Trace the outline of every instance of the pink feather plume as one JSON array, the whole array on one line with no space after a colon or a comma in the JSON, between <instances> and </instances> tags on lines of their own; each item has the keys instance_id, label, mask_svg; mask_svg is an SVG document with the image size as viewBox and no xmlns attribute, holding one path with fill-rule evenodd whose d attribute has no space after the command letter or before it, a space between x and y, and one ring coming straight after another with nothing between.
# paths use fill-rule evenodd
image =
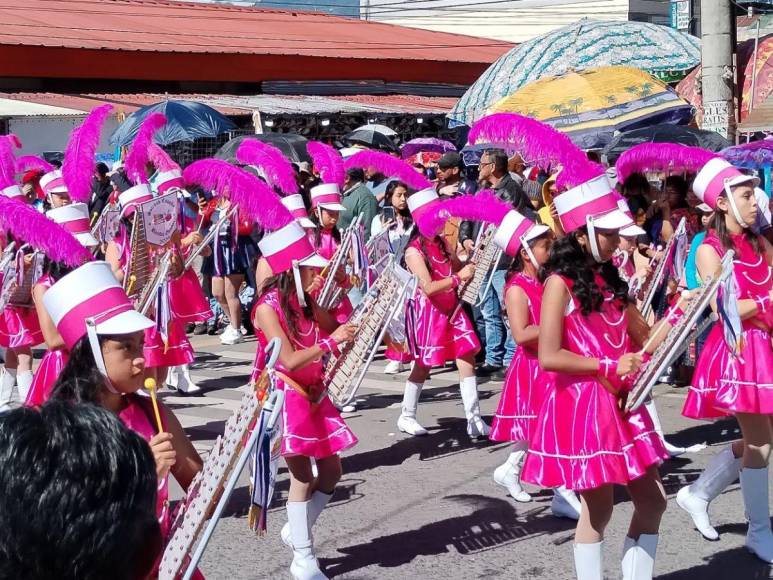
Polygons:
<instances>
[{"instance_id":1,"label":"pink feather plume","mask_svg":"<svg viewBox=\"0 0 773 580\"><path fill-rule=\"evenodd\" d=\"M327 144L315 141L312 141L306 144L307 151L312 159L314 168L324 183L333 183L342 188L345 179L345 172L344 161L339 152Z\"/></svg>"},{"instance_id":2,"label":"pink feather plume","mask_svg":"<svg viewBox=\"0 0 773 580\"><path fill-rule=\"evenodd\" d=\"M24 155L26 156L21 156L16 159L16 169L17 173L23 173L32 170L37 170L46 173L55 170L54 166L49 163L42 158L34 155Z\"/></svg>"},{"instance_id":3,"label":"pink feather plume","mask_svg":"<svg viewBox=\"0 0 773 580\"><path fill-rule=\"evenodd\" d=\"M568 136L546 124L531 118L511 113L495 113L481 119L473 125L468 135L468 142L474 144L478 142L505 143L514 144L526 163L536 165L546 170L550 168L555 169L558 165L563 168L557 178L556 186L561 190L576 186L604 173L604 168L599 164L590 161L584 152L573 143Z\"/></svg>"},{"instance_id":4,"label":"pink feather plume","mask_svg":"<svg viewBox=\"0 0 773 580\"><path fill-rule=\"evenodd\" d=\"M129 179L136 185L142 183L148 183L147 170L147 166L150 159L150 146L153 142L153 137L156 132L166 124L167 120L166 116L158 111L147 116L143 121L131 145L124 164L126 173Z\"/></svg>"},{"instance_id":5,"label":"pink feather plume","mask_svg":"<svg viewBox=\"0 0 773 580\"><path fill-rule=\"evenodd\" d=\"M149 143L148 154L150 161L158 171L167 172L176 170L180 172L180 167L162 147L155 143Z\"/></svg>"},{"instance_id":6,"label":"pink feather plume","mask_svg":"<svg viewBox=\"0 0 773 580\"><path fill-rule=\"evenodd\" d=\"M16 161L14 149L21 147L21 143L16 135L12 134L0 136L0 189L4 189L16 184Z\"/></svg>"},{"instance_id":7,"label":"pink feather plume","mask_svg":"<svg viewBox=\"0 0 773 580\"><path fill-rule=\"evenodd\" d=\"M208 190L213 191L216 195L226 197L239 206L240 212L255 220L268 230L276 230L290 223L294 218L282 204L277 194L265 183L255 176L225 161L217 159L205 159L194 162L184 169L183 176L187 183L197 184Z\"/></svg>"},{"instance_id":8,"label":"pink feather plume","mask_svg":"<svg viewBox=\"0 0 773 580\"><path fill-rule=\"evenodd\" d=\"M701 148L669 143L644 143L630 148L619 157L615 165L619 181L624 181L633 173L669 171L678 172L686 171L693 172L697 171L711 159L720 155Z\"/></svg>"},{"instance_id":9,"label":"pink feather plume","mask_svg":"<svg viewBox=\"0 0 773 580\"><path fill-rule=\"evenodd\" d=\"M62 175L71 198L75 201L88 202L91 195L91 182L95 167L95 157L101 134L102 126L113 108L111 104L105 104L92 110L81 125L72 132L65 151L62 167Z\"/></svg>"},{"instance_id":10,"label":"pink feather plume","mask_svg":"<svg viewBox=\"0 0 773 580\"><path fill-rule=\"evenodd\" d=\"M416 222L420 233L426 237L433 237L441 230L448 219L454 217L464 220L485 222L500 224L507 213L513 209L511 205L502 200L491 190L483 190L472 196L464 195L437 203L434 207L420 215Z\"/></svg>"},{"instance_id":11,"label":"pink feather plume","mask_svg":"<svg viewBox=\"0 0 773 580\"><path fill-rule=\"evenodd\" d=\"M91 253L67 230L32 207L23 202L0 195L0 231L11 234L15 239L27 243L37 250L42 252L53 261L62 263L70 267L76 267L92 259Z\"/></svg>"},{"instance_id":12,"label":"pink feather plume","mask_svg":"<svg viewBox=\"0 0 773 580\"><path fill-rule=\"evenodd\" d=\"M420 190L432 187L433 185L427 178L406 162L383 152L367 150L362 150L345 161L345 168L349 169L353 167L368 168L372 168L386 176L401 180L413 189Z\"/></svg>"},{"instance_id":13,"label":"pink feather plume","mask_svg":"<svg viewBox=\"0 0 773 580\"><path fill-rule=\"evenodd\" d=\"M248 138L241 142L236 153L237 160L242 164L255 166L262 170L269 184L278 189L285 195L293 194L298 192L298 185L295 172L292 166L279 149L272 145L255 139Z\"/></svg>"}]
</instances>

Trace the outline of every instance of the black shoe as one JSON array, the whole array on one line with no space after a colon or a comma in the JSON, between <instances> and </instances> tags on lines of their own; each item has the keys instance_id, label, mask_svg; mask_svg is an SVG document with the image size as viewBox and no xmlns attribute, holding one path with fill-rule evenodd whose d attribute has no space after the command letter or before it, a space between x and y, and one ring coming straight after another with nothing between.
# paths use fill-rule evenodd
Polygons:
<instances>
[{"instance_id":1,"label":"black shoe","mask_svg":"<svg viewBox=\"0 0 773 580\"><path fill-rule=\"evenodd\" d=\"M195 325L194 323L187 323L185 327L185 330L186 334L190 334L194 331Z\"/></svg>"},{"instance_id":2,"label":"black shoe","mask_svg":"<svg viewBox=\"0 0 773 580\"><path fill-rule=\"evenodd\" d=\"M208 335L213 335L217 334L217 326L213 325L209 326L208 324L207 329L207 331L206 331Z\"/></svg>"},{"instance_id":3,"label":"black shoe","mask_svg":"<svg viewBox=\"0 0 773 580\"><path fill-rule=\"evenodd\" d=\"M491 365L486 363L478 367L476 375L480 376L487 377L496 375L496 373L502 373L502 367L498 365Z\"/></svg>"},{"instance_id":4,"label":"black shoe","mask_svg":"<svg viewBox=\"0 0 773 580\"><path fill-rule=\"evenodd\" d=\"M196 323L193 330L193 335L202 335L207 334L207 328L206 324L202 323Z\"/></svg>"}]
</instances>

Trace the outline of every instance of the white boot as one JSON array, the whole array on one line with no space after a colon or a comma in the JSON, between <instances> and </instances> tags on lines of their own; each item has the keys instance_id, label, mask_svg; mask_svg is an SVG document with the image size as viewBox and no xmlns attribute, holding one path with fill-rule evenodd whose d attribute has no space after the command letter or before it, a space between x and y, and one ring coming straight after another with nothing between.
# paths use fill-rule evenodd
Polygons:
<instances>
[{"instance_id":1,"label":"white boot","mask_svg":"<svg viewBox=\"0 0 773 580\"><path fill-rule=\"evenodd\" d=\"M0 377L0 413L11 410L18 407L20 403L20 399L18 391L16 387L16 369L10 369L4 368Z\"/></svg>"},{"instance_id":2,"label":"white boot","mask_svg":"<svg viewBox=\"0 0 773 580\"><path fill-rule=\"evenodd\" d=\"M290 569L292 577L296 580L327 580L327 578L321 571L314 553L312 536L311 536L308 516L310 502L287 502L288 521L290 526L290 535L293 548L293 559Z\"/></svg>"},{"instance_id":3,"label":"white boot","mask_svg":"<svg viewBox=\"0 0 773 580\"><path fill-rule=\"evenodd\" d=\"M747 519L749 520L746 541L746 547L759 558L768 563L773 563L773 535L770 524L768 480L768 467L755 469L747 468L742 469L740 477Z\"/></svg>"},{"instance_id":4,"label":"white boot","mask_svg":"<svg viewBox=\"0 0 773 580\"><path fill-rule=\"evenodd\" d=\"M309 521L309 528L312 529L320 515L332 497L333 494L327 494L320 491L315 491L312 495L309 501L308 515ZM289 521L281 528L280 535L282 540L285 545L292 548L292 544L290 530L290 524Z\"/></svg>"},{"instance_id":5,"label":"white boot","mask_svg":"<svg viewBox=\"0 0 773 580\"><path fill-rule=\"evenodd\" d=\"M179 366L169 366L165 382L165 385L169 388L173 390L177 390L179 383L180 379Z\"/></svg>"},{"instance_id":6,"label":"white boot","mask_svg":"<svg viewBox=\"0 0 773 580\"><path fill-rule=\"evenodd\" d=\"M623 580L652 580L654 571L654 566L658 540L658 534L641 534L638 540L635 541L627 536L624 545L624 551L622 560Z\"/></svg>"},{"instance_id":7,"label":"white boot","mask_svg":"<svg viewBox=\"0 0 773 580\"><path fill-rule=\"evenodd\" d=\"M414 383L410 381L406 381L402 406L401 414L397 422L397 426L400 431L415 436L422 436L427 434L427 430L416 420L416 415L418 403L421 391L423 387L423 383Z\"/></svg>"},{"instance_id":8,"label":"white boot","mask_svg":"<svg viewBox=\"0 0 773 580\"><path fill-rule=\"evenodd\" d=\"M33 373L30 369L29 371L24 371L17 374L17 383L19 402L20 404L26 402L27 397L31 386L33 381Z\"/></svg>"},{"instance_id":9,"label":"white boot","mask_svg":"<svg viewBox=\"0 0 773 580\"><path fill-rule=\"evenodd\" d=\"M654 400L650 400L644 404L653 422L656 431L660 437L670 457L677 457L685 454L688 450L682 447L678 447L671 444L666 440L655 404Z\"/></svg>"},{"instance_id":10,"label":"white boot","mask_svg":"<svg viewBox=\"0 0 773 580\"><path fill-rule=\"evenodd\" d=\"M719 539L719 534L711 524L708 513L709 504L725 489L738 478L741 467L741 458L737 458L733 455L732 447L728 446L713 457L706 468L695 482L680 489L677 494L676 499L677 505L687 512L691 517L696 528L707 539L713 541Z\"/></svg>"},{"instance_id":11,"label":"white boot","mask_svg":"<svg viewBox=\"0 0 773 580\"><path fill-rule=\"evenodd\" d=\"M386 365L384 369L383 373L391 375L398 374L405 370L403 363L399 361L395 360L390 360Z\"/></svg>"},{"instance_id":12,"label":"white boot","mask_svg":"<svg viewBox=\"0 0 773 580\"><path fill-rule=\"evenodd\" d=\"M604 541L596 543L588 544L574 544L574 556L577 580L603 580L603 562L602 553Z\"/></svg>"},{"instance_id":13,"label":"white boot","mask_svg":"<svg viewBox=\"0 0 773 580\"><path fill-rule=\"evenodd\" d=\"M579 520L581 508L581 503L574 491L567 489L564 485L554 489L554 493L551 505L551 509L552 513L555 517L566 518L574 520Z\"/></svg>"},{"instance_id":14,"label":"white boot","mask_svg":"<svg viewBox=\"0 0 773 580\"><path fill-rule=\"evenodd\" d=\"M467 422L467 434L472 438L488 437L490 430L489 426L483 420L480 415L480 410L476 377L472 376L461 379L460 386L461 396Z\"/></svg>"},{"instance_id":15,"label":"white boot","mask_svg":"<svg viewBox=\"0 0 773 580\"><path fill-rule=\"evenodd\" d=\"M516 450L509 454L507 461L495 469L493 476L494 481L499 485L507 489L511 497L518 502L529 502L531 497L522 487L520 481L520 475L525 457L526 453L526 449L517 448Z\"/></svg>"},{"instance_id":16,"label":"white boot","mask_svg":"<svg viewBox=\"0 0 773 580\"><path fill-rule=\"evenodd\" d=\"M181 375L178 375L178 382L176 387L179 392L185 394L196 394L200 393L202 389L191 378L189 365L181 365L173 368L179 371Z\"/></svg>"}]
</instances>

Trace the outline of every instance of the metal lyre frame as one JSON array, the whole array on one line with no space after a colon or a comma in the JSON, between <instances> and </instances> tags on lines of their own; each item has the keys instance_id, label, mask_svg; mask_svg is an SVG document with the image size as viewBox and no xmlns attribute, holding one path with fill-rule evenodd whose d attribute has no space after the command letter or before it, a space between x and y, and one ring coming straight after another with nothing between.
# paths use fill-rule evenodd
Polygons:
<instances>
[{"instance_id":1,"label":"metal lyre frame","mask_svg":"<svg viewBox=\"0 0 773 580\"><path fill-rule=\"evenodd\" d=\"M656 292L663 284L666 274L666 264L670 262L670 257L676 246L677 239L682 236L686 235L686 225L685 218L682 218L679 223L674 233L667 243L660 261L653 276L650 284L647 288L645 294L640 310L645 319L652 313L652 305Z\"/></svg>"},{"instance_id":2,"label":"metal lyre frame","mask_svg":"<svg viewBox=\"0 0 773 580\"><path fill-rule=\"evenodd\" d=\"M184 269L187 270L192 266L193 262L213 240L217 232L227 220L231 219L238 209L238 205L232 205L226 213L218 219L216 223L211 226L209 231L203 238L201 243L197 245L195 249L190 253L184 264Z\"/></svg>"},{"instance_id":3,"label":"metal lyre frame","mask_svg":"<svg viewBox=\"0 0 773 580\"><path fill-rule=\"evenodd\" d=\"M317 302L321 308L327 310L335 306L334 302L336 298L341 293L336 293L337 287L335 280L336 275L341 266L346 264L349 259L353 241L353 237L362 220L362 215L359 215L345 231L342 237L341 242L329 263L323 270L321 274L325 278L325 282L320 292Z\"/></svg>"}]
</instances>

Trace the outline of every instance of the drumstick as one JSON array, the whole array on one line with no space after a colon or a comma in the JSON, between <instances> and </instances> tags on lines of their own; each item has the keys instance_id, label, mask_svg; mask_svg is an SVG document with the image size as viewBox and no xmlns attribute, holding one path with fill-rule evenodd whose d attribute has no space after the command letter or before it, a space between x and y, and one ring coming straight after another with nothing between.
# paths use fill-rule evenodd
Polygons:
<instances>
[{"instance_id":1,"label":"drumstick","mask_svg":"<svg viewBox=\"0 0 773 580\"><path fill-rule=\"evenodd\" d=\"M682 308L683 304L690 298L690 291L683 291L679 300L675 306L669 310L669 311L657 325L657 330L653 331L645 344L638 354L644 354L658 336L668 321L669 315L677 310L677 309Z\"/></svg>"},{"instance_id":2,"label":"drumstick","mask_svg":"<svg viewBox=\"0 0 773 580\"><path fill-rule=\"evenodd\" d=\"M149 391L153 407L158 430L159 434L160 433L164 432L159 410L156 393L156 383L155 379L151 378L147 378L144 382L144 388Z\"/></svg>"}]
</instances>

